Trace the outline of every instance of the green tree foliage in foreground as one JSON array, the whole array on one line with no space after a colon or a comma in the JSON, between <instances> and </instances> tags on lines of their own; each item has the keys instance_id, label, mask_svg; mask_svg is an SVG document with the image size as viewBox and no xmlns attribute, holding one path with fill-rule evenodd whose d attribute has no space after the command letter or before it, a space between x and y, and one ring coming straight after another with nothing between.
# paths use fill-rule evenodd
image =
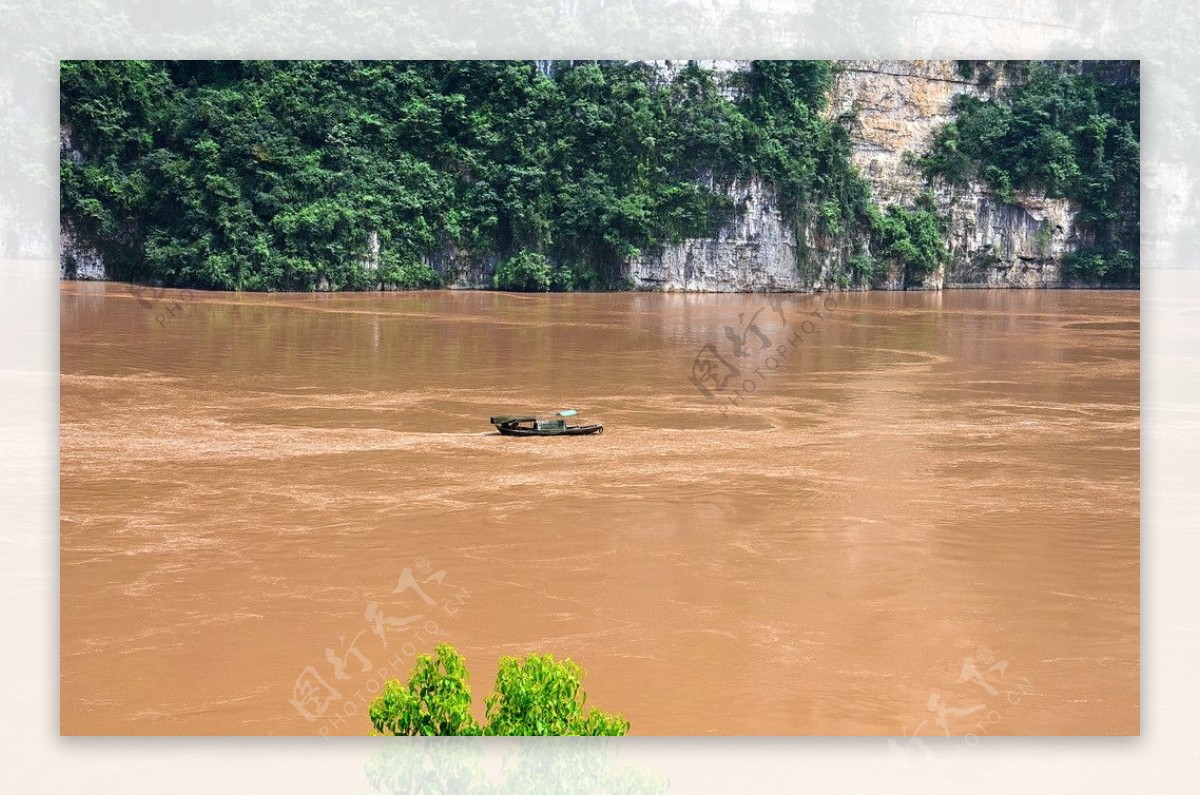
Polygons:
<instances>
[{"instance_id":1,"label":"green tree foliage in foreground","mask_svg":"<svg viewBox=\"0 0 1200 796\"><path fill-rule=\"evenodd\" d=\"M571 660L557 661L550 655L531 655L522 660L506 657L501 660L493 692L486 700L486 723L481 727L470 714L471 698L468 675L463 659L451 645L438 645L434 656L418 656L407 686L396 680L387 681L383 693L370 705L369 716L376 733L390 735L425 736L456 735L559 736L614 736L627 734L630 724L619 715L605 713L595 708L584 711L586 697L581 688L584 671Z\"/></svg>"},{"instance_id":2,"label":"green tree foliage in foreground","mask_svg":"<svg viewBox=\"0 0 1200 796\"><path fill-rule=\"evenodd\" d=\"M1099 62L1081 70L1067 65L1029 64L1027 75L1002 92L998 101L983 101L963 94L956 102L957 119L940 130L932 149L921 161L927 175L957 182L980 175L1002 199L1010 202L1017 189L1043 190L1051 197L1066 197L1081 206L1079 221L1094 234L1094 245L1067 258L1068 272L1078 277L1125 284L1138 282L1140 128L1139 124L1140 80L1137 61Z\"/></svg>"}]
</instances>

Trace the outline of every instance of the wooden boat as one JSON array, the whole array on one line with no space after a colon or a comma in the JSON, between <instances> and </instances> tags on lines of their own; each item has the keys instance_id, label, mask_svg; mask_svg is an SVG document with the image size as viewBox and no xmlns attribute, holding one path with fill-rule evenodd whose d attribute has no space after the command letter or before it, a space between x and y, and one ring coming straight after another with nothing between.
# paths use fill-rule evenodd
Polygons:
<instances>
[{"instance_id":1,"label":"wooden boat","mask_svg":"<svg viewBox=\"0 0 1200 796\"><path fill-rule=\"evenodd\" d=\"M535 436L568 436L587 435L603 432L603 424L568 425L565 418L577 414L575 410L565 410L550 417L531 415L506 415L490 417L490 421L497 429L501 435L526 437Z\"/></svg>"}]
</instances>

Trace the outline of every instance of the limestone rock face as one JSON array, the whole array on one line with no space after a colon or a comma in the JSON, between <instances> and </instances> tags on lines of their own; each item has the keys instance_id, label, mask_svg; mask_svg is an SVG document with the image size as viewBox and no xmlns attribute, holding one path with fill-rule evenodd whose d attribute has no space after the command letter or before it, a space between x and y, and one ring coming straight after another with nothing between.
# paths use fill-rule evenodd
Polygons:
<instances>
[{"instance_id":1,"label":"limestone rock face","mask_svg":"<svg viewBox=\"0 0 1200 796\"><path fill-rule=\"evenodd\" d=\"M954 120L953 104L958 95L968 93L982 99L989 97L993 92L959 76L952 61L846 61L840 63L835 76L828 109L829 116L842 119L849 129L853 142L852 160L871 185L874 197L884 207L903 201L911 202L924 188L924 179L918 168L905 162L905 153L919 154L928 149L940 128Z\"/></svg>"},{"instance_id":2,"label":"limestone rock face","mask_svg":"<svg viewBox=\"0 0 1200 796\"><path fill-rule=\"evenodd\" d=\"M812 290L812 284L802 276L796 264L796 236L780 212L774 190L758 179L745 184L733 186L730 191L738 209L735 218L713 238L694 239L637 257L629 265L629 278L635 288L641 290L713 292L803 291Z\"/></svg>"},{"instance_id":3,"label":"limestone rock face","mask_svg":"<svg viewBox=\"0 0 1200 796\"><path fill-rule=\"evenodd\" d=\"M98 252L79 242L69 228L63 226L60 230L60 278L65 279L92 280L106 280L108 277L102 257Z\"/></svg>"},{"instance_id":4,"label":"limestone rock face","mask_svg":"<svg viewBox=\"0 0 1200 796\"><path fill-rule=\"evenodd\" d=\"M108 278L102 256L92 248L81 243L67 224L60 222L59 248L60 279L103 280ZM70 128L65 125L60 125L60 157L66 157L78 162L82 161L82 155L74 144Z\"/></svg>"},{"instance_id":5,"label":"limestone rock face","mask_svg":"<svg viewBox=\"0 0 1200 796\"><path fill-rule=\"evenodd\" d=\"M908 61L844 61L835 79L828 113L846 121L853 140L853 162L870 185L875 200L884 208L894 204L908 206L929 187L913 159L930 148L939 130L954 119L953 104L962 93L987 100L1007 85L1003 73L998 73L990 85L960 76L954 61L916 60ZM893 284L892 288L993 287L1063 287L1062 257L1088 242L1074 224L1079 209L1067 200L1026 193L1015 195L1012 204L1001 201L983 181L971 181L965 186L936 184L931 188L940 212L949 215L949 262L920 284Z\"/></svg>"},{"instance_id":6,"label":"limestone rock face","mask_svg":"<svg viewBox=\"0 0 1200 796\"><path fill-rule=\"evenodd\" d=\"M931 189L940 213L949 217L949 263L915 284L895 269L872 283L875 289L896 290L959 287L1002 288L1064 287L1062 256L1089 242L1074 223L1079 210L1070 201L1033 194L1016 194L1012 203L1003 201L981 180L962 185L928 184L914 158L928 150L940 129L954 118L953 103L962 93L989 100L1007 85L1004 73L996 71L988 81L960 76L954 60L861 60L839 62L827 113L847 126L852 140L852 161L869 184L875 201L885 208L892 205L911 207L918 196ZM741 213L712 239L689 240L637 258L629 264L629 277L636 290L741 291L791 291L846 288L847 284L836 279L841 253L830 251L809 229L800 229L800 258L796 258L797 234L782 217L771 187L758 181L729 189ZM728 61L713 66L726 74L749 66L749 62ZM657 69L669 71L679 62L654 62Z\"/></svg>"},{"instance_id":7,"label":"limestone rock face","mask_svg":"<svg viewBox=\"0 0 1200 796\"><path fill-rule=\"evenodd\" d=\"M1068 286L1062 272L1062 257L1091 241L1075 227L1076 208L1065 200L1027 194L1017 194L1013 203L1003 203L983 186L972 184L958 194L942 189L936 192L940 206L949 211L951 222L949 241L951 257L941 276L944 287L998 287L1043 288Z\"/></svg>"},{"instance_id":8,"label":"limestone rock face","mask_svg":"<svg viewBox=\"0 0 1200 796\"><path fill-rule=\"evenodd\" d=\"M499 264L499 258L493 255L479 256L468 253L447 240L441 252L426 259L426 263L440 276L443 286L449 289L469 290L473 289L482 290L493 288L493 276Z\"/></svg>"},{"instance_id":9,"label":"limestone rock face","mask_svg":"<svg viewBox=\"0 0 1200 796\"><path fill-rule=\"evenodd\" d=\"M731 100L739 100L743 95L743 90L729 79L733 75L748 71L753 63L748 60L738 60L726 59L724 60L650 60L643 62L654 68L658 79L668 83L674 80L683 70L692 65L713 73L715 83L722 95Z\"/></svg>"}]
</instances>

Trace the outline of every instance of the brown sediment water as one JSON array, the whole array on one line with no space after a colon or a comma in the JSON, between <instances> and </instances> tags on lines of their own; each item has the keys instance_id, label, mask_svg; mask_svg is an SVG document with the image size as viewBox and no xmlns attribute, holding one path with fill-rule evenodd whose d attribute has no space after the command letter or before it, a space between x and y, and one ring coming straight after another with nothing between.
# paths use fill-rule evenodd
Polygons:
<instances>
[{"instance_id":1,"label":"brown sediment water","mask_svg":"<svg viewBox=\"0 0 1200 796\"><path fill-rule=\"evenodd\" d=\"M64 283L61 290L61 729L64 734L366 734L366 705L384 677L406 675L412 656L448 641L467 657L479 714L501 656L545 651L583 664L589 704L626 715L635 734L1136 734L1139 729L1139 294L1103 291L962 291L831 295L511 294L448 291L388 294L248 295L131 290L122 284ZM571 408L607 427L602 436L549 439L502 438L486 422L491 414Z\"/></svg>"}]
</instances>

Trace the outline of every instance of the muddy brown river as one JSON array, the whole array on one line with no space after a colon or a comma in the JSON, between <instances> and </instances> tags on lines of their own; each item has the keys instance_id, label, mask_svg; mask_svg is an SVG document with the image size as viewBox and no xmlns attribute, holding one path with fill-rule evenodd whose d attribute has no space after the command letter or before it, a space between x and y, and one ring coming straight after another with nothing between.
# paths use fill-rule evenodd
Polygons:
<instances>
[{"instance_id":1,"label":"muddy brown river","mask_svg":"<svg viewBox=\"0 0 1200 796\"><path fill-rule=\"evenodd\" d=\"M501 656L546 652L582 663L589 704L626 715L635 734L1136 734L1139 729L1139 294L1095 291L962 291L811 296L618 294L526 295L449 291L400 294L256 295L134 291L121 284L64 283L61 289L61 729L64 734L367 734L366 706L384 678L406 676L413 656L448 641L467 657L479 716ZM602 436L524 439L500 437L486 421L493 414L569 408L607 427Z\"/></svg>"}]
</instances>

